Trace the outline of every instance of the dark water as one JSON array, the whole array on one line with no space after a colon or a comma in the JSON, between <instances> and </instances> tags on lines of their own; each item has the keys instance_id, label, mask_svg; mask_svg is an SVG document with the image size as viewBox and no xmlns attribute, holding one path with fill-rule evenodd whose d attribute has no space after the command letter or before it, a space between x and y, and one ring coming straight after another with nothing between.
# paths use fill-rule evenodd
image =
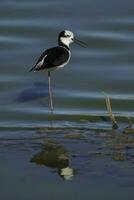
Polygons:
<instances>
[{"instance_id":1,"label":"dark water","mask_svg":"<svg viewBox=\"0 0 134 200\"><path fill-rule=\"evenodd\" d=\"M1 63L0 72L0 85L1 89L0 100L0 183L1 187L0 196L1 200L16 199L72 199L110 199L134 199L134 193L133 188L134 186L134 132L133 128L124 130L128 123L126 116L129 116L133 123L134 113L134 98L133 94L134 88L134 4L133 0L99 0L83 0L74 1L48 0L44 1L24 0L7 0L1 1L0 10L0 57ZM77 37L88 44L88 48L83 48L72 44L71 48L72 52L72 57L70 62L64 69L57 71L53 74L53 78L54 114L51 116L48 105L48 90L47 77L45 72L29 73L29 69L34 65L41 52L46 48L57 45L57 37L59 32L64 29L68 29L74 32ZM111 122L105 118L107 113L103 91L111 97L112 101L113 110L116 116L120 118L118 131L111 131Z\"/></svg>"}]
</instances>

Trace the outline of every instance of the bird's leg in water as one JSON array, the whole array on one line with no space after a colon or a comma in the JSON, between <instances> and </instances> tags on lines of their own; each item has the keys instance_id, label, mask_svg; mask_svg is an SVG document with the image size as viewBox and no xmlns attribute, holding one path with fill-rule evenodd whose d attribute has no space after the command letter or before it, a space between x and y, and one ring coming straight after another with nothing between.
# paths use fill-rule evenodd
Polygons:
<instances>
[{"instance_id":1,"label":"bird's leg in water","mask_svg":"<svg viewBox=\"0 0 134 200\"><path fill-rule=\"evenodd\" d=\"M51 74L48 70L48 78L49 92L49 101L51 112L53 112L53 108L54 110L53 105L52 95L51 82Z\"/></svg>"}]
</instances>

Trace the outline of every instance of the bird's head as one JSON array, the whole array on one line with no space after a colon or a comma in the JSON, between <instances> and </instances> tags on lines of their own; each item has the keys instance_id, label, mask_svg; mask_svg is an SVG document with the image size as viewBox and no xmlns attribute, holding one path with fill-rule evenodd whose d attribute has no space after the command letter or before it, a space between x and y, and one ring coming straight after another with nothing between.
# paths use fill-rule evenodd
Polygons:
<instances>
[{"instance_id":1,"label":"bird's head","mask_svg":"<svg viewBox=\"0 0 134 200\"><path fill-rule=\"evenodd\" d=\"M60 45L62 45L62 44L68 47L69 47L69 46L74 40L74 35L71 31L65 30L61 32L60 32L58 40Z\"/></svg>"},{"instance_id":2,"label":"bird's head","mask_svg":"<svg viewBox=\"0 0 134 200\"><path fill-rule=\"evenodd\" d=\"M83 42L75 38L73 32L72 32L68 30L63 30L65 31L60 32L58 39L58 41L59 45L63 45L64 47L64 45L68 47L69 47L70 44L74 42L80 45L81 46L86 47L86 44Z\"/></svg>"}]
</instances>

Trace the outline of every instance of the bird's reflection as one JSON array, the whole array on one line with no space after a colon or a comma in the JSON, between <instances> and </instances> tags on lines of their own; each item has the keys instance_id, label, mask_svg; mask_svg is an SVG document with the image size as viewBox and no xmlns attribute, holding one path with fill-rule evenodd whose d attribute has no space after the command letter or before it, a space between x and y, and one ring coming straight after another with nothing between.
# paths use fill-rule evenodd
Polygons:
<instances>
[{"instance_id":1,"label":"bird's reflection","mask_svg":"<svg viewBox=\"0 0 134 200\"><path fill-rule=\"evenodd\" d=\"M69 154L65 148L61 145L53 140L49 140L44 144L43 145L40 151L40 152L33 156L32 160L30 161L40 165L44 165L48 167L57 169L57 173L65 180L71 180L74 175L74 169L70 167L70 159Z\"/></svg>"},{"instance_id":2,"label":"bird's reflection","mask_svg":"<svg viewBox=\"0 0 134 200\"><path fill-rule=\"evenodd\" d=\"M38 83L34 83L34 85L28 88L21 92L21 94L17 97L16 101L19 102L24 102L29 101L43 97L47 97L48 95L48 84L40 82L36 82Z\"/></svg>"}]
</instances>

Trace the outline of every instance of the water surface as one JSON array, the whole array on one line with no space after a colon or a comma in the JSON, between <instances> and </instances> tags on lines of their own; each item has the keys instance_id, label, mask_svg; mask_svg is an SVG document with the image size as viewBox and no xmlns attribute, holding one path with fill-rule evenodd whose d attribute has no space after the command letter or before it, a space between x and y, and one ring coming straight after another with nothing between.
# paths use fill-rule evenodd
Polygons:
<instances>
[{"instance_id":1,"label":"water surface","mask_svg":"<svg viewBox=\"0 0 134 200\"><path fill-rule=\"evenodd\" d=\"M133 185L134 145L133 137L134 135L133 127L127 131L123 131L128 124L128 120L125 116L129 116L133 123L134 111L134 98L133 94L134 88L133 80L134 68L134 19L133 8L134 4L131 0L123 1L98 0L68 1L55 0L24 1L7 0L1 1L0 12L0 58L1 62L0 85L1 92L0 99L0 155L1 163L0 172L2 191L0 195L2 199L50 199L74 199L74 194L80 199L120 199L134 199ZM29 73L29 69L33 66L44 49L57 45L57 37L59 32L64 29L68 29L74 32L77 37L88 44L88 48L84 48L71 44L72 57L70 62L64 69L54 72L52 78L54 105L54 113L51 117L48 104L48 88L47 75L45 72ZM119 130L115 131L111 131L111 123L109 118L104 118L107 114L103 92L107 93L111 98L113 111L119 119Z\"/></svg>"}]
</instances>

